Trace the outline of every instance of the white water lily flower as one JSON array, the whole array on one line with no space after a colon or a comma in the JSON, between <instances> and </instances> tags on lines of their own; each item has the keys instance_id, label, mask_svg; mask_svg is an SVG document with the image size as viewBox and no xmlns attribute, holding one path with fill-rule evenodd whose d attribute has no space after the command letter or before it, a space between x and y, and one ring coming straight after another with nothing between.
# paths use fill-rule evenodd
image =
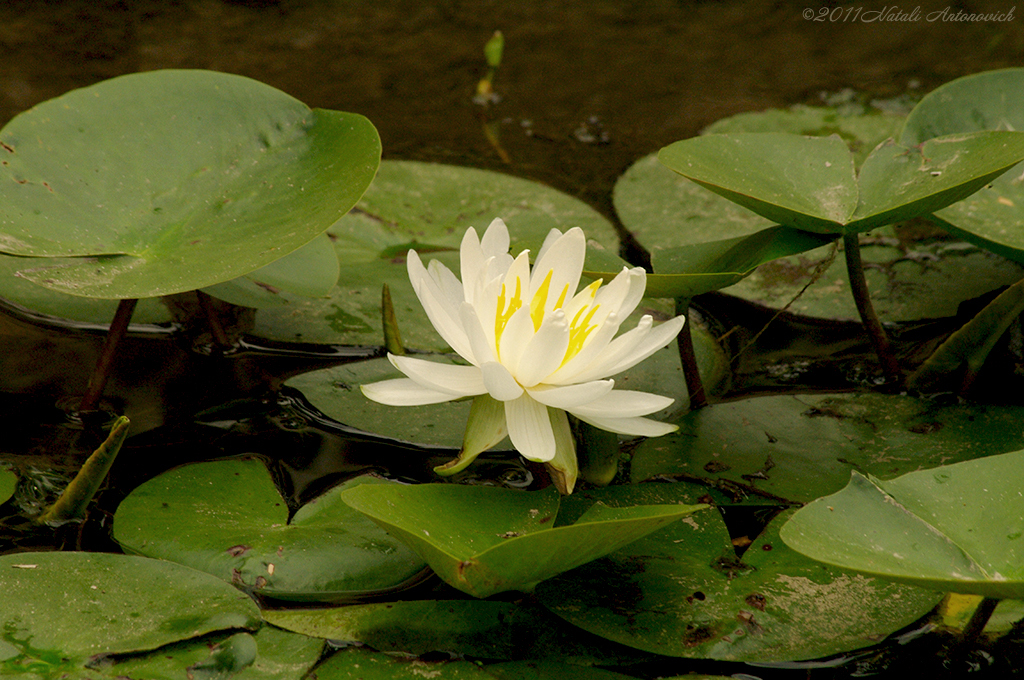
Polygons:
<instances>
[{"instance_id":1,"label":"white water lily flower","mask_svg":"<svg viewBox=\"0 0 1024 680\"><path fill-rule=\"evenodd\" d=\"M642 268L625 268L604 287L600 279L577 292L586 250L585 234L577 227L563 234L554 228L544 241L531 271L527 250L514 258L509 254L510 236L502 219L494 219L481 240L471 227L461 242L461 281L437 260L424 267L416 251L409 250L407 264L411 283L428 317L443 339L471 365L457 366L389 354L390 362L407 377L361 386L369 399L388 405L424 405L474 397L463 446L458 458L436 470L449 475L466 467L478 454L500 442L507 434L515 448L527 459L546 463L562 493L571 493L577 477L576 452L566 413L599 428L624 435L658 436L674 431L677 427L643 417L671 405L672 398L637 391L615 390L611 377L637 364L672 341L684 325L683 315L654 327L650 315L643 316L637 327L615 338L620 325L636 308L645 291L646 275Z\"/></svg>"}]
</instances>

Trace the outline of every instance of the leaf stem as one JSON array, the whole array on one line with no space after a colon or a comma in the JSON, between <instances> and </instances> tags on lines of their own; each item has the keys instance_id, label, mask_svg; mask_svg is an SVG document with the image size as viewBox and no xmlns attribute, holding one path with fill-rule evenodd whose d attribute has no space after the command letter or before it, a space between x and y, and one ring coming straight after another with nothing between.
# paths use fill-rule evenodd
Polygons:
<instances>
[{"instance_id":1,"label":"leaf stem","mask_svg":"<svg viewBox=\"0 0 1024 680\"><path fill-rule=\"evenodd\" d=\"M676 298L675 315L685 314L687 319L677 339L678 349L682 368L690 401L689 406L691 411L708 405L703 383L700 374L695 354L691 332L692 324L689 312L690 304L689 298Z\"/></svg>"},{"instance_id":2,"label":"leaf stem","mask_svg":"<svg viewBox=\"0 0 1024 680\"><path fill-rule=\"evenodd\" d=\"M969 644L979 637L984 630L989 620L1000 601L999 599L995 598L984 597L978 605L962 632L960 640L961 644Z\"/></svg>"},{"instance_id":3,"label":"leaf stem","mask_svg":"<svg viewBox=\"0 0 1024 680\"><path fill-rule=\"evenodd\" d=\"M843 242L848 274L851 286L851 291L864 327L868 334L871 342L888 382L897 385L903 385L903 374L895 358L889 339L874 310L866 282L860 250L859 238L857 233L843 235Z\"/></svg>"},{"instance_id":4,"label":"leaf stem","mask_svg":"<svg viewBox=\"0 0 1024 680\"><path fill-rule=\"evenodd\" d=\"M95 410L109 377L110 371L119 343L126 334L133 312L139 299L121 299L105 338L99 357L87 384L86 391L79 405L79 412Z\"/></svg>"}]
</instances>

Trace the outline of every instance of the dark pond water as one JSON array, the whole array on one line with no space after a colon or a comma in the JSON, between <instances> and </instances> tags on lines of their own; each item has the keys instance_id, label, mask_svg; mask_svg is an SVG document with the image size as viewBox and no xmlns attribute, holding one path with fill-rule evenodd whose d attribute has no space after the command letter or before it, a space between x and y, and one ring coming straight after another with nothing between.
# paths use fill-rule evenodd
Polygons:
<instances>
[{"instance_id":1,"label":"dark pond water","mask_svg":"<svg viewBox=\"0 0 1024 680\"><path fill-rule=\"evenodd\" d=\"M956 76L1019 64L1024 53L1024 16L1005 22L948 22L930 12L1007 12L1014 4L1003 0L920 3L919 19L908 21L850 21L853 9L865 17L894 6L883 2L829 3L654 0L557 0L510 2L487 0L293 0L241 2L222 0L4 0L0 5L0 124L40 101L116 75L162 68L209 68L259 79L313 106L362 113L379 128L385 158L433 161L491 169L540 181L579 198L614 220L610 196L616 178L637 159L733 113L821 101L822 94L849 88L871 99L922 94ZM261 403L285 375L334 359L241 351L229 360L192 350L204 338L132 337L118 358L107 394L111 409L128 411L136 433L84 535L67 531L58 542L108 548L106 515L128 489L160 470L185 461L251 451L274 454L297 499L354 470L383 461L398 475L423 478L435 460L400 466L408 457L315 431L290 413ZM97 331L53 327L0 311L0 459L46 470L77 466L76 449L91 450L92 440L64 428L64 409L82 392L102 338ZM486 109L472 102L476 83L486 70L481 48L496 28L505 33L505 57L495 84L500 101ZM206 420L234 424L230 437L219 439L192 425L192 414L230 402L230 407ZM53 538L13 530L0 544L0 551L53 545ZM857 668L778 671L780 677L840 677L877 672L864 664ZM530 471L507 464L495 473L528 480ZM488 122L500 141L501 153L483 132ZM71 445L72 454L61 460L50 453ZM38 487L45 490L49 473L39 472ZM900 662L888 677L898 677L908 668ZM759 669L741 670L755 677L769 677Z\"/></svg>"}]
</instances>

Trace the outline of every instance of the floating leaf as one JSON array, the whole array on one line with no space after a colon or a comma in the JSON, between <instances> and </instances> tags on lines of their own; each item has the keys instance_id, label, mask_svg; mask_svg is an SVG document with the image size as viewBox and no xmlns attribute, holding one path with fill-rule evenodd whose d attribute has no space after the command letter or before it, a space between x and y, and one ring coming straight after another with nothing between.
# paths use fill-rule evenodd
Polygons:
<instances>
[{"instance_id":1,"label":"floating leaf","mask_svg":"<svg viewBox=\"0 0 1024 680\"><path fill-rule=\"evenodd\" d=\"M32 256L19 274L45 287L74 295L113 298L150 297L201 288L249 273L307 244L347 212L369 184L379 163L380 143L374 128L363 116L310 108L280 91L247 78L215 72L167 70L124 75L51 99L14 118L0 132L0 174L8 180L0 184L0 249L9 254Z\"/></svg>"},{"instance_id":2,"label":"floating leaf","mask_svg":"<svg viewBox=\"0 0 1024 680\"><path fill-rule=\"evenodd\" d=\"M827 568L788 549L777 537L778 519L738 558L719 512L701 512L688 517L600 559L538 585L537 596L542 603L574 625L617 642L664 655L739 661L772 662L817 658L873 644L923 615L939 601L941 595ZM587 492L591 499L618 506L640 503L692 502L707 492L701 487L679 483L620 487Z\"/></svg>"},{"instance_id":3,"label":"floating leaf","mask_svg":"<svg viewBox=\"0 0 1024 680\"><path fill-rule=\"evenodd\" d=\"M988 130L1024 130L1024 69L1012 68L971 75L947 83L925 96L908 117L900 140L907 145L921 144L937 136ZM969 198L938 212L934 217L943 228L962 238L1017 262L1024 263L1024 194L1021 190L1021 172L1017 169L998 178Z\"/></svg>"},{"instance_id":4,"label":"floating leaf","mask_svg":"<svg viewBox=\"0 0 1024 680\"><path fill-rule=\"evenodd\" d=\"M824 138L775 133L752 133L700 136L675 143L659 151L659 160L674 171L776 223L820 234L857 233L933 212L965 198L1024 158L1024 133L988 131L950 135L931 139L914 148L889 142L881 144L865 160L858 177L854 173L853 160L844 142L836 136Z\"/></svg>"},{"instance_id":5,"label":"floating leaf","mask_svg":"<svg viewBox=\"0 0 1024 680\"><path fill-rule=\"evenodd\" d=\"M0 616L7 651L0 663L0 675L34 672L41 665L57 672L72 672L95 656L143 651L224 629L259 627L259 611L250 598L210 575L169 562L138 557L99 553L51 552L47 553L19 553L0 556L0 592L4 592L5 606Z\"/></svg>"},{"instance_id":6,"label":"floating leaf","mask_svg":"<svg viewBox=\"0 0 1024 680\"><path fill-rule=\"evenodd\" d=\"M620 510L601 505L593 507L572 525L553 528L560 497L553 487L536 493L502 488L445 484L426 484L409 486L366 485L345 491L343 501L365 514L417 551L440 577L453 586L478 598L513 589L532 589L536 583L612 551L702 507L686 505L637 507Z\"/></svg>"},{"instance_id":7,"label":"floating leaf","mask_svg":"<svg viewBox=\"0 0 1024 680\"><path fill-rule=\"evenodd\" d=\"M933 389L944 381L959 379L961 389L967 388L974 380L992 349L1009 327L1024 311L1024 279L1005 290L987 305L972 319L943 342L935 351L908 379L907 386L918 390Z\"/></svg>"},{"instance_id":8,"label":"floating leaf","mask_svg":"<svg viewBox=\"0 0 1024 680\"><path fill-rule=\"evenodd\" d=\"M6 469L0 469L0 504L2 504L12 497L17 487L17 476L12 470Z\"/></svg>"},{"instance_id":9,"label":"floating leaf","mask_svg":"<svg viewBox=\"0 0 1024 680\"><path fill-rule=\"evenodd\" d=\"M375 478L358 478L331 490L299 509L289 521L289 508L261 462L251 459L231 459L182 466L138 486L120 505L115 515L113 536L128 551L185 564L265 596L293 600L335 600L376 593L405 585L422 571L425 565L413 553L339 500L343 490L361 486L391 486Z\"/></svg>"},{"instance_id":10,"label":"floating leaf","mask_svg":"<svg viewBox=\"0 0 1024 680\"><path fill-rule=\"evenodd\" d=\"M590 239L612 253L618 253L619 240L611 223L585 203L537 182L477 169L409 161L383 161L373 183L353 211L328 230L341 266L337 288L325 299L303 301L258 312L253 335L273 340L358 345L381 345L380 292L383 283L389 284L406 347L437 351L446 349L425 315L409 283L405 260L408 249L416 249L424 260L437 259L458 275L460 271L458 249L465 231L472 225L480 234L496 216L507 221L514 253L530 247L535 253L552 227L563 231L578 225Z\"/></svg>"},{"instance_id":11,"label":"floating leaf","mask_svg":"<svg viewBox=\"0 0 1024 680\"><path fill-rule=\"evenodd\" d=\"M702 480L727 494L723 499L743 499L764 504L786 501L807 502L843 488L852 469L886 478L932 465L989 455L1024 445L1019 408L958 404L944 405L910 396L867 394L771 396L717 404L684 415L677 420L679 432L643 442L633 453L632 478L638 481L662 474Z\"/></svg>"},{"instance_id":12,"label":"floating leaf","mask_svg":"<svg viewBox=\"0 0 1024 680\"><path fill-rule=\"evenodd\" d=\"M186 677L202 680L219 680L238 677L247 680L300 680L319 659L324 648L324 641L285 631L269 626L264 626L254 635L240 633L220 639L191 641L164 647L150 654L114 659L90 665L90 672L103 673L102 678L144 678L148 680L175 680Z\"/></svg>"},{"instance_id":13,"label":"floating leaf","mask_svg":"<svg viewBox=\"0 0 1024 680\"><path fill-rule=\"evenodd\" d=\"M423 655L433 652L492 659L525 659L550 658L582 664L620 665L650 658L632 649L597 637L571 626L542 607L527 600L512 602L467 599L463 600L419 600L356 605L327 609L296 609L264 611L265 620L276 626L313 636L368 645L380 651L413 655Z\"/></svg>"},{"instance_id":14,"label":"floating leaf","mask_svg":"<svg viewBox=\"0 0 1024 680\"><path fill-rule=\"evenodd\" d=\"M493 676L488 674L474 662L462 660L446 661L424 661L416 659L405 659L364 648L347 648L339 651L317 667L314 672L317 680L351 680L355 678L362 680L421 680L428 678L435 680L493 680Z\"/></svg>"},{"instance_id":15,"label":"floating leaf","mask_svg":"<svg viewBox=\"0 0 1024 680\"><path fill-rule=\"evenodd\" d=\"M817 560L851 570L936 590L982 595L994 598L1024 598L1024 479L1024 450L913 472L888 481L853 472L848 485L838 493L818 499L801 509L783 529L782 536L788 546Z\"/></svg>"},{"instance_id":16,"label":"floating leaf","mask_svg":"<svg viewBox=\"0 0 1024 680\"><path fill-rule=\"evenodd\" d=\"M338 261L330 238L326 234L322 234L305 245L283 257L241 277L202 289L210 295L239 306L258 308L288 303L302 297L320 297L328 295L336 285L339 269Z\"/></svg>"}]
</instances>

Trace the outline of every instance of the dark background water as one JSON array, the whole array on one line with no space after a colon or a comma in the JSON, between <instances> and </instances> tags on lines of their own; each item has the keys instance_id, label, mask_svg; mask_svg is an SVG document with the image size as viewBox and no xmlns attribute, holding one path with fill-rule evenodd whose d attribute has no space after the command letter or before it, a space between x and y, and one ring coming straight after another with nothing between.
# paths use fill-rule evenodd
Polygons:
<instances>
[{"instance_id":1,"label":"dark background water","mask_svg":"<svg viewBox=\"0 0 1024 680\"><path fill-rule=\"evenodd\" d=\"M608 212L613 180L638 158L734 113L815 101L820 92L850 88L877 97L927 91L955 77L988 69L1020 65L1024 54L1024 7L1008 21L949 22L929 13L1006 13L1014 0L931 0L927 2L759 2L751 0L520 0L512 3L493 0L265 0L254 2L211 0L5 0L0 3L0 123L40 101L118 74L164 68L203 68L239 74L265 81L313 106L356 112L368 116L381 132L385 157L448 162L502 170L547 182ZM489 110L511 162L503 162L481 132L481 108L471 102L476 83L485 71L482 46L497 28L506 36L505 58L495 86L503 100ZM914 21L880 21L878 11L910 13L920 10ZM804 19L831 10L834 21Z\"/></svg>"}]
</instances>

